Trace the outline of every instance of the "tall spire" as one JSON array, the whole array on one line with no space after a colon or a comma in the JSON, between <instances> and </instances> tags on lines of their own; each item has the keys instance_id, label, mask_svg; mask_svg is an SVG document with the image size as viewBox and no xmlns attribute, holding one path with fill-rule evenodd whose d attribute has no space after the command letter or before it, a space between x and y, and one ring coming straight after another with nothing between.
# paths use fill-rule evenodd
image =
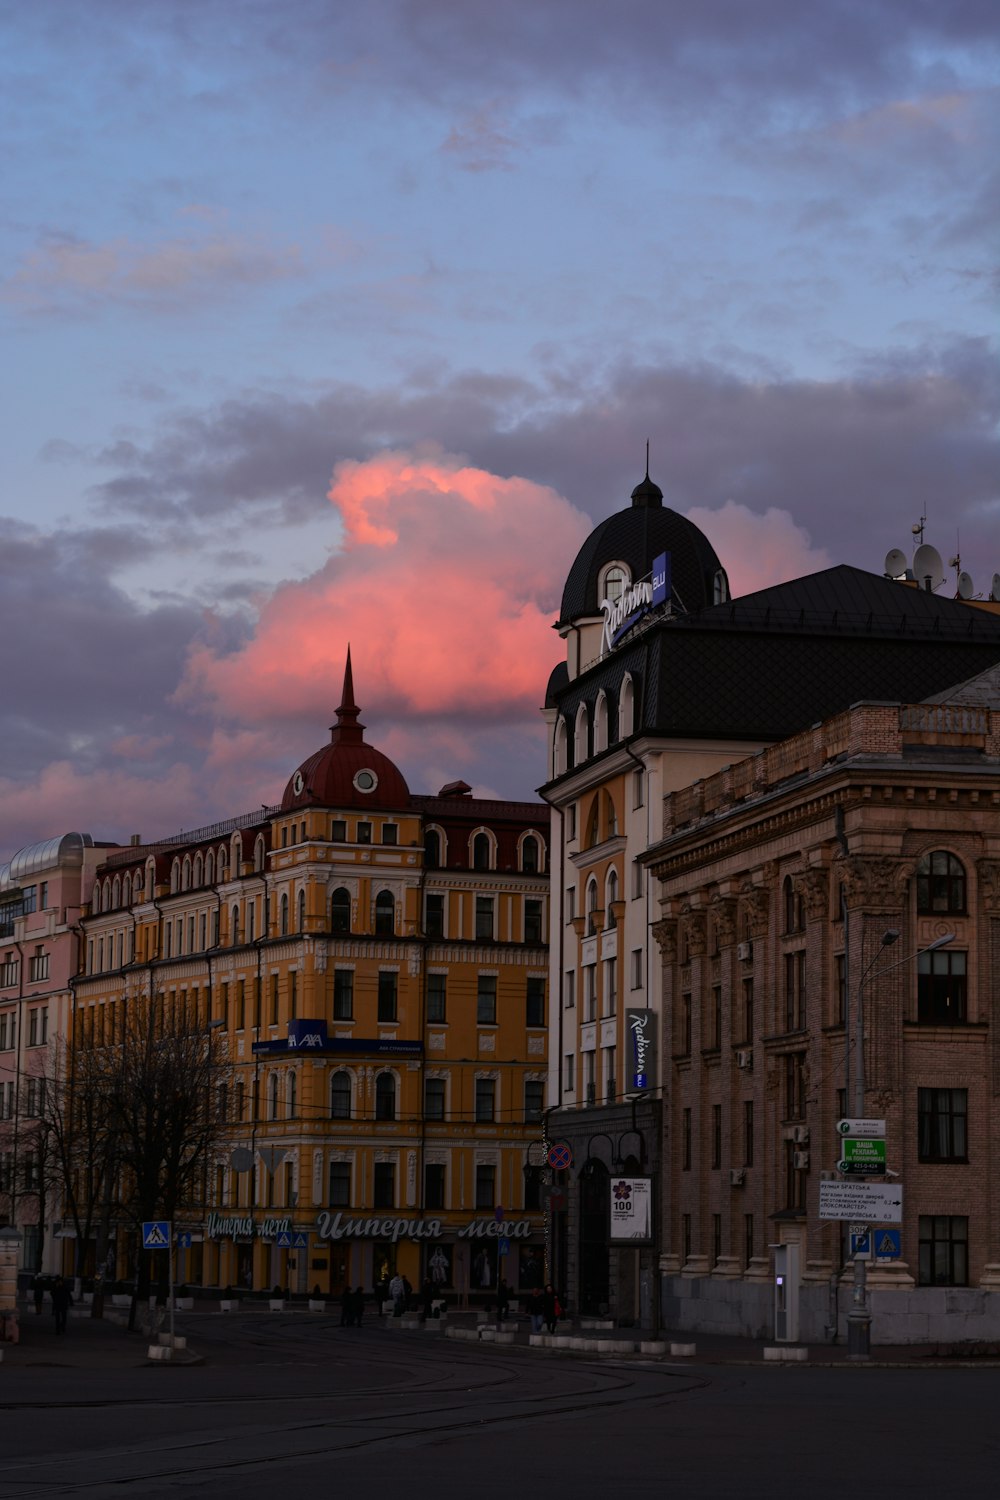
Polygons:
<instances>
[{"instance_id":1,"label":"tall spire","mask_svg":"<svg viewBox=\"0 0 1000 1500\"><path fill-rule=\"evenodd\" d=\"M336 711L337 721L331 728L331 744L358 743L363 742L364 732L364 725L359 722L360 710L354 699L354 692L350 645L348 644L341 703Z\"/></svg>"},{"instance_id":2,"label":"tall spire","mask_svg":"<svg viewBox=\"0 0 1000 1500\"><path fill-rule=\"evenodd\" d=\"M663 496L662 491L649 476L649 464L650 444L647 438L646 443L646 465L644 477L632 492L631 498L633 507L653 508L662 506Z\"/></svg>"}]
</instances>

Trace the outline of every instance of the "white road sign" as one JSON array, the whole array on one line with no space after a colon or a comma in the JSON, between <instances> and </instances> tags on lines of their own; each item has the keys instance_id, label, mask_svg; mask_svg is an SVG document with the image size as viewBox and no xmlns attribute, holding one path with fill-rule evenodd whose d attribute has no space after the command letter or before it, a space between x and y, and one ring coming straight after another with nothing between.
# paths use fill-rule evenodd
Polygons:
<instances>
[{"instance_id":1,"label":"white road sign","mask_svg":"<svg viewBox=\"0 0 1000 1500\"><path fill-rule=\"evenodd\" d=\"M856 1221L878 1224L897 1224L902 1222L903 1189L897 1184L829 1180L820 1182L819 1214L821 1219Z\"/></svg>"},{"instance_id":2,"label":"white road sign","mask_svg":"<svg viewBox=\"0 0 1000 1500\"><path fill-rule=\"evenodd\" d=\"M870 1119L864 1118L854 1119L849 1118L838 1121L837 1130L840 1135L861 1138L876 1139L886 1137L886 1123L884 1119Z\"/></svg>"}]
</instances>

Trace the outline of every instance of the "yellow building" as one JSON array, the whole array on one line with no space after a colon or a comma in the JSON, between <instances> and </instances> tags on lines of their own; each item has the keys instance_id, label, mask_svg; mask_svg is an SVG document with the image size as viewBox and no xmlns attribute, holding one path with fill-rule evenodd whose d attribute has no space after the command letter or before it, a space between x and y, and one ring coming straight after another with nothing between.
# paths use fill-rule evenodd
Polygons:
<instances>
[{"instance_id":1,"label":"yellow building","mask_svg":"<svg viewBox=\"0 0 1000 1500\"><path fill-rule=\"evenodd\" d=\"M104 1012L122 998L138 1004L160 995L166 1013L222 1035L232 1071L225 1086L230 1139L200 1205L190 1206L191 1246L179 1254L178 1279L207 1286L281 1287L335 1293L346 1284L371 1288L398 1269L417 1288L424 1278L457 1295L488 1294L501 1270L512 1287L529 1287L541 1277L544 1251L537 1162L547 1073L548 809L542 804L481 801L460 781L431 796L412 795L396 765L363 738L348 657L343 696L329 742L293 772L280 805L163 842L117 850L99 871L91 913L85 920L85 972L75 983L78 1038L111 1036ZM120 1226L118 1275L131 1271L135 1242Z\"/></svg>"}]
</instances>

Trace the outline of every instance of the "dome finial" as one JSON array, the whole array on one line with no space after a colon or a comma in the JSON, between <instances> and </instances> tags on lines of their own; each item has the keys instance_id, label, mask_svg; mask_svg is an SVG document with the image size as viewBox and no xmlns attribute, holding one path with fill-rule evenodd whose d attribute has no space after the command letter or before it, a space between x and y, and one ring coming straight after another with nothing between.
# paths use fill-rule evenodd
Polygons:
<instances>
[{"instance_id":1,"label":"dome finial","mask_svg":"<svg viewBox=\"0 0 1000 1500\"><path fill-rule=\"evenodd\" d=\"M338 721L331 728L331 743L360 743L363 739L364 727L359 721L360 710L354 700L354 692L350 645L348 643L341 703L336 711Z\"/></svg>"},{"instance_id":2,"label":"dome finial","mask_svg":"<svg viewBox=\"0 0 1000 1500\"><path fill-rule=\"evenodd\" d=\"M663 491L650 479L649 470L650 442L647 437L646 444L646 461L645 476L632 492L631 498L633 507L662 507Z\"/></svg>"}]
</instances>

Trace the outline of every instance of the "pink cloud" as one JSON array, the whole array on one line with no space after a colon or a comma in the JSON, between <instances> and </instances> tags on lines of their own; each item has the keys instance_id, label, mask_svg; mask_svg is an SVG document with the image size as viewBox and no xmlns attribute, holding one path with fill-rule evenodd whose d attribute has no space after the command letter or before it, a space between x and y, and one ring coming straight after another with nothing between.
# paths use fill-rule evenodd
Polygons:
<instances>
[{"instance_id":1,"label":"pink cloud","mask_svg":"<svg viewBox=\"0 0 1000 1500\"><path fill-rule=\"evenodd\" d=\"M234 654L204 644L192 650L179 696L239 725L258 725L277 716L328 714L338 692L347 641L351 642L359 695L365 709L393 722L405 718L534 716L560 645L551 631L567 570L591 523L552 489L519 478L503 479L444 455L423 458L392 451L364 463L345 463L337 468L329 495L345 526L344 548L306 581L282 586L263 604L254 636Z\"/></svg>"},{"instance_id":2,"label":"pink cloud","mask_svg":"<svg viewBox=\"0 0 1000 1500\"><path fill-rule=\"evenodd\" d=\"M4 808L4 837L7 856L24 845L74 830L92 834L97 841L110 837L126 838L128 832L138 832L150 839L207 821L210 798L192 767L176 764L154 778L124 774L116 770L81 771L68 761L47 764L36 781L26 785L7 779L0 780L0 795Z\"/></svg>"},{"instance_id":3,"label":"pink cloud","mask_svg":"<svg viewBox=\"0 0 1000 1500\"><path fill-rule=\"evenodd\" d=\"M760 514L741 504L730 501L714 510L703 507L690 508L685 513L708 537L727 571L732 595L738 596L832 566L826 550L813 546L808 532L796 523L788 511L773 507Z\"/></svg>"}]
</instances>

